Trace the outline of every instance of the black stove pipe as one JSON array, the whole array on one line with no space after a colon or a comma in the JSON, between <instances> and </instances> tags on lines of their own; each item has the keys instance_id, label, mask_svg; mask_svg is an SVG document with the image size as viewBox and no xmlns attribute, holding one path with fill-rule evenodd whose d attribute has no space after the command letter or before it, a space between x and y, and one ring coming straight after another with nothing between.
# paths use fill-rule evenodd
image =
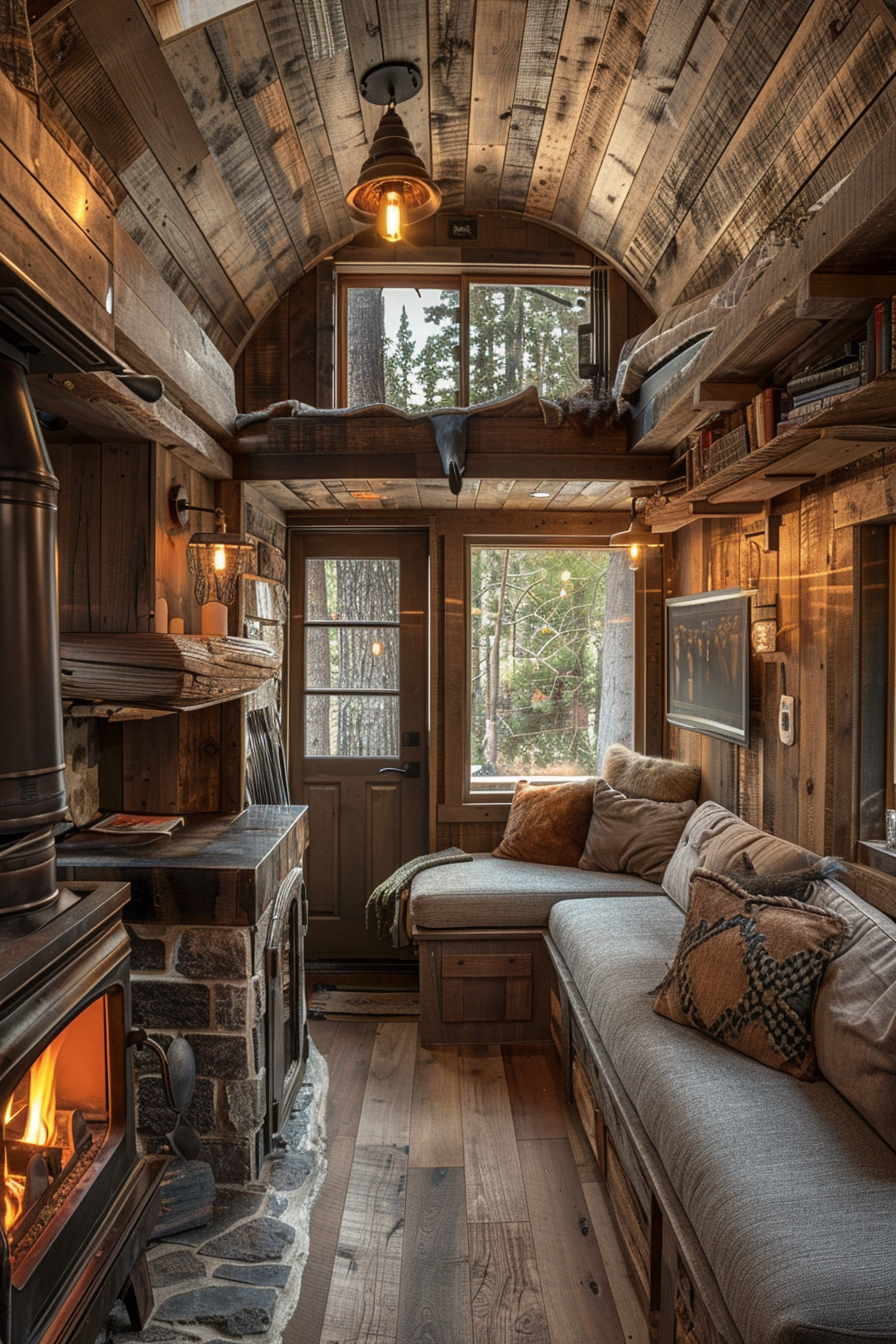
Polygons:
<instances>
[{"instance_id":1,"label":"black stove pipe","mask_svg":"<svg viewBox=\"0 0 896 1344\"><path fill-rule=\"evenodd\" d=\"M56 854L52 825L65 816L64 756L60 683L56 559L56 531L59 482L53 473L25 376L25 368L4 352L0 352L0 914L40 907L56 900Z\"/></svg>"}]
</instances>

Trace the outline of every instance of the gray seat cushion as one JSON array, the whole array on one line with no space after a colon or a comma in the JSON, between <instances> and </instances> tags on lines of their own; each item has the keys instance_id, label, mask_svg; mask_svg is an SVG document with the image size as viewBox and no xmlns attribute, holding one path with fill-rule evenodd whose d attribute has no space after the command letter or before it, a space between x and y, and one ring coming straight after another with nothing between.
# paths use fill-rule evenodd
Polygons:
<instances>
[{"instance_id":1,"label":"gray seat cushion","mask_svg":"<svg viewBox=\"0 0 896 1344\"><path fill-rule=\"evenodd\" d=\"M435 867L416 875L411 886L411 906L414 923L418 928L515 927L546 927L551 909L558 901L608 895L625 896L630 894L662 896L662 888L653 883L627 874L587 872L580 869L496 858L490 855L475 855L473 862Z\"/></svg>"},{"instance_id":2,"label":"gray seat cushion","mask_svg":"<svg viewBox=\"0 0 896 1344\"><path fill-rule=\"evenodd\" d=\"M686 1211L745 1344L891 1343L896 1340L896 1155L831 1085L823 1081L802 1083L653 1013L653 993L677 947L684 916L671 901L635 899L561 903L551 912L550 929L620 1077Z\"/></svg>"}]
</instances>

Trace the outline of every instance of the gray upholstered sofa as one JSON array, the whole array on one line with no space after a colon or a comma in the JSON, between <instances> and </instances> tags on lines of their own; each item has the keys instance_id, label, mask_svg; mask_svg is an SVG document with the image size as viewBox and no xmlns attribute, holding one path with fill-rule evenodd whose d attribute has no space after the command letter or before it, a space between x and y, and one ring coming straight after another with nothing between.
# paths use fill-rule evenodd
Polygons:
<instances>
[{"instance_id":1,"label":"gray upholstered sofa","mask_svg":"<svg viewBox=\"0 0 896 1344\"><path fill-rule=\"evenodd\" d=\"M844 917L850 930L818 993L813 1021L821 1078L806 1084L654 1013L653 998L679 943L691 873L699 866L724 871L745 851L760 874L804 867L817 857L748 826L718 804L706 802L693 813L660 886L621 874L595 873L477 856L473 863L428 871L415 879L411 894L413 925L420 951L423 1040L541 1040L550 1031L562 1055L567 1084L594 1150L652 1334L665 1344L896 1344L896 924L834 880L817 884L811 901Z\"/></svg>"},{"instance_id":2,"label":"gray upholstered sofa","mask_svg":"<svg viewBox=\"0 0 896 1344\"><path fill-rule=\"evenodd\" d=\"M815 1002L813 1030L821 1077L811 1084L769 1067L653 1012L653 998L680 941L690 875L697 866L724 870L745 848L761 873L799 866L815 858L749 827L717 804L705 804L694 813L664 879L665 896L566 902L552 908L547 944L557 976L561 1021L560 1044L568 1080L596 1153L643 1302L661 1341L721 1341L734 1344L892 1344L896 1329L896 924L836 881L817 883L809 902L843 916L849 929L839 956L830 964Z\"/></svg>"}]
</instances>

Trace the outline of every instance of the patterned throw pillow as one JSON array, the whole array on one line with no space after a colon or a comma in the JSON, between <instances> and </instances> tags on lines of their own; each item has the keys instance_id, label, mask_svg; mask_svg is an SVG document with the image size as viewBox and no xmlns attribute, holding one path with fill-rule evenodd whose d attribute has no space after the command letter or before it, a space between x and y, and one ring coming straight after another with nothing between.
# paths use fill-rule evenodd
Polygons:
<instances>
[{"instance_id":1,"label":"patterned throw pillow","mask_svg":"<svg viewBox=\"0 0 896 1344\"><path fill-rule=\"evenodd\" d=\"M575 867L582 853L591 820L594 778L587 778L562 784L539 786L520 780L516 786L502 840L493 852L495 857L547 864Z\"/></svg>"},{"instance_id":2,"label":"patterned throw pillow","mask_svg":"<svg viewBox=\"0 0 896 1344\"><path fill-rule=\"evenodd\" d=\"M825 970L839 949L848 926L837 916L783 897L766 899L748 894L732 878L700 868L692 875L689 905L679 946L671 967L659 989L653 1008L660 1014L695 1029L763 1063L809 1081L817 1074L811 1027L812 1003Z\"/></svg>"}]
</instances>

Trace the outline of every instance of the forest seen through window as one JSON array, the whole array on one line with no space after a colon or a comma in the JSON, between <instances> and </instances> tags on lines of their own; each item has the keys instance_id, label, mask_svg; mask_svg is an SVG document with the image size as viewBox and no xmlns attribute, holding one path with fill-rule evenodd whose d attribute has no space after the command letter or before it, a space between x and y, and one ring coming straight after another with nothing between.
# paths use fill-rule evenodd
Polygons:
<instances>
[{"instance_id":1,"label":"forest seen through window","mask_svg":"<svg viewBox=\"0 0 896 1344\"><path fill-rule=\"evenodd\" d=\"M507 790L518 777L577 777L594 775L608 745L618 740L631 746L633 703L633 624L634 578L624 554L595 548L557 549L477 545L470 547L470 791Z\"/></svg>"}]
</instances>

